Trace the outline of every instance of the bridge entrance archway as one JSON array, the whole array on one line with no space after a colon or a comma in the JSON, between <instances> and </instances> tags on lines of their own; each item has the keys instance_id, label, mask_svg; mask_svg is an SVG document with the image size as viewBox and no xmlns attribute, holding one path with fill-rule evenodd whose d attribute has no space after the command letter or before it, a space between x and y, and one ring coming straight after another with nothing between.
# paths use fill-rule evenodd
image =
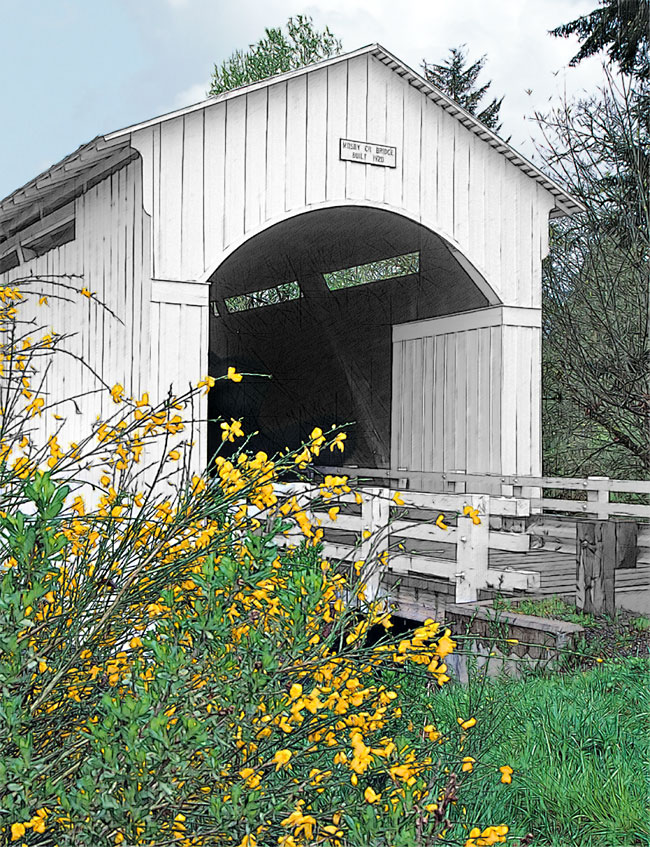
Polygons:
<instances>
[{"instance_id":1,"label":"bridge entrance archway","mask_svg":"<svg viewBox=\"0 0 650 847\"><path fill-rule=\"evenodd\" d=\"M245 432L259 431L254 444L270 454L306 440L314 427L350 424L345 454L328 454L327 463L379 468L391 466L391 421L393 410L392 338L394 326L491 306L442 238L416 222L394 213L369 207L350 206L310 211L277 224L252 237L226 258L211 277L210 373L223 374L227 366L235 366L238 371L260 374L237 384L220 380L210 394L209 416L243 419ZM212 456L220 440L219 425L212 425L209 434L209 451Z\"/></svg>"}]
</instances>

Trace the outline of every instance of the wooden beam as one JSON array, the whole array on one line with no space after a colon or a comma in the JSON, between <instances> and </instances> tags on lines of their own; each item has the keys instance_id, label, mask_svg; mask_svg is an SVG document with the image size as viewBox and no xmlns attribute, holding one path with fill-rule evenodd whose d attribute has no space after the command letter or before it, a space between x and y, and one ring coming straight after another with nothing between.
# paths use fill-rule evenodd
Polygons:
<instances>
[{"instance_id":1,"label":"wooden beam","mask_svg":"<svg viewBox=\"0 0 650 847\"><path fill-rule=\"evenodd\" d=\"M603 520L579 520L576 527L576 608L589 614L613 614L615 610L615 590L614 575L616 534L614 522Z\"/></svg>"}]
</instances>

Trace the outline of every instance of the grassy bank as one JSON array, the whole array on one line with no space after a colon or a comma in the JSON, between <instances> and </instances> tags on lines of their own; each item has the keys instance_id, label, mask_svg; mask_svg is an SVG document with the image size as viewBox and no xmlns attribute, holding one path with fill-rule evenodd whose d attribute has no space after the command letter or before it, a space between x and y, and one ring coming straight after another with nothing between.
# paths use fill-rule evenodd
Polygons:
<instances>
[{"instance_id":1,"label":"grassy bank","mask_svg":"<svg viewBox=\"0 0 650 847\"><path fill-rule=\"evenodd\" d=\"M650 844L650 822L647 812L650 795L650 659L626 658L604 662L588 670L569 674L470 684L467 688L452 684L437 692L423 686L404 685L411 693L410 720L428 722L433 714L442 722L453 722L456 715L475 716L478 723L467 732L466 751L478 761L462 793L468 820L508 820L513 837L533 833L532 845L562 847L608 847ZM514 768L512 784L502 784L495 776L495 768L506 764Z\"/></svg>"}]
</instances>

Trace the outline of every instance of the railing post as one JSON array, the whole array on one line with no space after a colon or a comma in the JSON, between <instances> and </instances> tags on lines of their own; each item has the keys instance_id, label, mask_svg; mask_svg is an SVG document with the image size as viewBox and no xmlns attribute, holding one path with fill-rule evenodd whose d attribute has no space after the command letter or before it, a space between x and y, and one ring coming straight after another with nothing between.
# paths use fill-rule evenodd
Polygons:
<instances>
[{"instance_id":1,"label":"railing post","mask_svg":"<svg viewBox=\"0 0 650 847\"><path fill-rule=\"evenodd\" d=\"M592 503L605 504L609 505L609 489L601 487L590 489L588 484L587 491L587 501ZM609 510L606 508L597 508L593 510L599 520L606 520L609 516ZM609 481L609 476L588 476L588 481L594 482Z\"/></svg>"},{"instance_id":2,"label":"railing post","mask_svg":"<svg viewBox=\"0 0 650 847\"><path fill-rule=\"evenodd\" d=\"M614 521L585 519L576 521L576 608L590 614L608 613L613 614L615 610L615 589L614 576L616 549L616 534Z\"/></svg>"},{"instance_id":3,"label":"railing post","mask_svg":"<svg viewBox=\"0 0 650 847\"><path fill-rule=\"evenodd\" d=\"M615 529L615 560L614 565L615 569L623 569L636 568L637 562L638 526L637 521L628 519L614 518L613 521Z\"/></svg>"},{"instance_id":4,"label":"railing post","mask_svg":"<svg viewBox=\"0 0 650 847\"><path fill-rule=\"evenodd\" d=\"M366 584L365 595L367 599L371 601L378 598L381 573L383 566L382 560L383 556L388 550L388 528L390 517L390 490L386 488L369 488L364 491L361 511L362 539L360 550L360 556L364 563L361 572L362 581ZM367 538L362 537L367 533L371 533Z\"/></svg>"},{"instance_id":5,"label":"railing post","mask_svg":"<svg viewBox=\"0 0 650 847\"><path fill-rule=\"evenodd\" d=\"M455 602L459 603L476 601L478 597L478 591L487 586L489 531L489 495L467 495L467 504L479 511L480 524L475 524L470 516L459 515L457 523L458 529L458 536L456 559L456 589Z\"/></svg>"}]
</instances>

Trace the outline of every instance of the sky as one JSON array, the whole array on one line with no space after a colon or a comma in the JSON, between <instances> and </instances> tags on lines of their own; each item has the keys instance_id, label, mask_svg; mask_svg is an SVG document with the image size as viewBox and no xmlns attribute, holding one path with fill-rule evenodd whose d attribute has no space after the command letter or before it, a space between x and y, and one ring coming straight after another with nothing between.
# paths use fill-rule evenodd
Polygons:
<instances>
[{"instance_id":1,"label":"sky","mask_svg":"<svg viewBox=\"0 0 650 847\"><path fill-rule=\"evenodd\" d=\"M493 95L505 97L501 112L504 137L511 136L512 145L530 158L534 158L532 113L546 110L565 93L570 97L594 92L604 79L600 58L592 58L575 68L566 67L577 49L577 41L549 37L548 30L594 9L598 0L325 0L300 4L298 0L71 0L0 0L3 22L3 42L0 51L0 199L94 137L204 99L214 64L263 37L265 27L283 25L290 15L309 14L319 29L329 26L348 52L377 41L416 71L421 69L422 60L442 62L451 47L466 44L470 61L487 53L484 80L491 79Z\"/></svg>"}]
</instances>

